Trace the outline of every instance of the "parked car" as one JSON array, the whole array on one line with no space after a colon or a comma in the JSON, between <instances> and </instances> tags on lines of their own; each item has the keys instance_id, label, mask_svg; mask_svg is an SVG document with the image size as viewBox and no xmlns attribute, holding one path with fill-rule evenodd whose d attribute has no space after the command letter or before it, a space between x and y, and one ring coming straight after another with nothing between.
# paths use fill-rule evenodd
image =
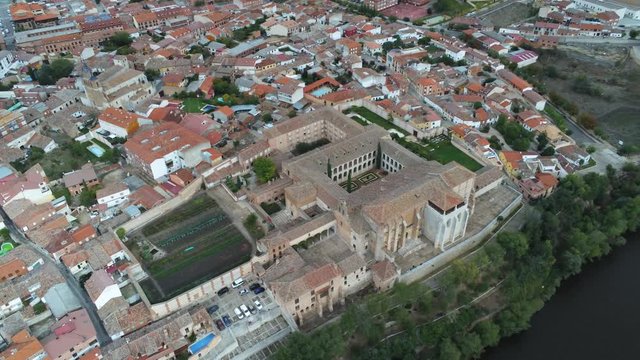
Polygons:
<instances>
[{"instance_id":1,"label":"parked car","mask_svg":"<svg viewBox=\"0 0 640 360\"><path fill-rule=\"evenodd\" d=\"M244 315L244 316L249 317L251 314L247 306L243 304L240 307L240 309Z\"/></svg>"},{"instance_id":2,"label":"parked car","mask_svg":"<svg viewBox=\"0 0 640 360\"><path fill-rule=\"evenodd\" d=\"M251 306L248 306L249 311L250 313L255 315L257 312L257 311L255 307L250 305Z\"/></svg>"},{"instance_id":3,"label":"parked car","mask_svg":"<svg viewBox=\"0 0 640 360\"><path fill-rule=\"evenodd\" d=\"M244 318L245 316L243 311L241 311L237 306L234 310L234 312L238 317L240 320Z\"/></svg>"},{"instance_id":4,"label":"parked car","mask_svg":"<svg viewBox=\"0 0 640 360\"><path fill-rule=\"evenodd\" d=\"M224 287L217 291L218 296L220 296L220 297L229 292L229 288L228 287Z\"/></svg>"},{"instance_id":5,"label":"parked car","mask_svg":"<svg viewBox=\"0 0 640 360\"><path fill-rule=\"evenodd\" d=\"M265 291L266 290L262 287L259 287L257 288L253 291L256 295L261 293Z\"/></svg>"},{"instance_id":6,"label":"parked car","mask_svg":"<svg viewBox=\"0 0 640 360\"><path fill-rule=\"evenodd\" d=\"M207 312L210 314L212 314L216 312L217 310L218 312L219 306L214 304L214 305L211 306L207 308Z\"/></svg>"},{"instance_id":7,"label":"parked car","mask_svg":"<svg viewBox=\"0 0 640 360\"><path fill-rule=\"evenodd\" d=\"M222 318L223 321L225 326L228 327L230 327L232 325L232 321L230 317L227 315L223 315Z\"/></svg>"},{"instance_id":8,"label":"parked car","mask_svg":"<svg viewBox=\"0 0 640 360\"><path fill-rule=\"evenodd\" d=\"M239 294L241 295L245 295L249 292L248 291L245 287L245 289L240 290Z\"/></svg>"},{"instance_id":9,"label":"parked car","mask_svg":"<svg viewBox=\"0 0 640 360\"><path fill-rule=\"evenodd\" d=\"M262 310L263 308L263 306L259 300L255 300L254 302L255 306L258 310Z\"/></svg>"},{"instance_id":10,"label":"parked car","mask_svg":"<svg viewBox=\"0 0 640 360\"><path fill-rule=\"evenodd\" d=\"M244 280L241 278L239 278L232 282L232 288L238 288L244 284Z\"/></svg>"},{"instance_id":11,"label":"parked car","mask_svg":"<svg viewBox=\"0 0 640 360\"><path fill-rule=\"evenodd\" d=\"M253 291L257 288L261 287L262 286L258 283L254 283L249 286L249 290Z\"/></svg>"},{"instance_id":12,"label":"parked car","mask_svg":"<svg viewBox=\"0 0 640 360\"><path fill-rule=\"evenodd\" d=\"M219 320L221 319L216 319L215 321L216 327L217 327L219 331L221 331L225 329L225 325L224 325L223 321Z\"/></svg>"}]
</instances>

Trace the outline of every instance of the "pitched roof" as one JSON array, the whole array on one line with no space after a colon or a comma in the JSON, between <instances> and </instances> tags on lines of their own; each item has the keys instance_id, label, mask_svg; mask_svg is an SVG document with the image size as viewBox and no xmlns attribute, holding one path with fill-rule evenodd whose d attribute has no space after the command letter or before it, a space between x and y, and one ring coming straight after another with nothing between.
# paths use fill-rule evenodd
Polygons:
<instances>
[{"instance_id":1,"label":"pitched roof","mask_svg":"<svg viewBox=\"0 0 640 360\"><path fill-rule=\"evenodd\" d=\"M173 122L165 122L153 128L144 131L140 131L126 142L124 146L127 152L130 152L146 163L150 163L157 159L175 151L209 142L205 138Z\"/></svg>"}]
</instances>

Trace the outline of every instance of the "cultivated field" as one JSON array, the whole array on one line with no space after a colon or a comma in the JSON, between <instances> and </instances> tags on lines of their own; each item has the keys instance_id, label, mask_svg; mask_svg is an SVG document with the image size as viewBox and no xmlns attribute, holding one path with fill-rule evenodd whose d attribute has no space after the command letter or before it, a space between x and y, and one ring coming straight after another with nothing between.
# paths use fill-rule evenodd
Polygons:
<instances>
[{"instance_id":1,"label":"cultivated field","mask_svg":"<svg viewBox=\"0 0 640 360\"><path fill-rule=\"evenodd\" d=\"M229 218L213 199L203 193L196 196L188 202L130 235L131 240L127 244L141 261L151 278L144 281L141 284L151 302L158 302L176 295L235 267L248 260L251 255L251 246Z\"/></svg>"}]
</instances>

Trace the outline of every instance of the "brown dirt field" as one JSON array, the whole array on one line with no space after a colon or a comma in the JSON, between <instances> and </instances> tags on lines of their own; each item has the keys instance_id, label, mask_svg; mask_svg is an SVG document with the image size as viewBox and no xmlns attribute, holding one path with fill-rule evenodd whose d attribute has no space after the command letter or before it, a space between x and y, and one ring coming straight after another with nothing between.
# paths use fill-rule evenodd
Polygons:
<instances>
[{"instance_id":1,"label":"brown dirt field","mask_svg":"<svg viewBox=\"0 0 640 360\"><path fill-rule=\"evenodd\" d=\"M629 109L640 107L640 67L629 57L629 48L603 46L584 46L564 47L552 56L542 56L539 64L545 67L553 65L564 78L554 78L544 77L544 83L548 92L554 91L569 100L577 104L581 111L591 113L598 117L601 126L616 143L621 133L636 134L640 132L640 118L632 122L632 117L628 116ZM593 96L576 93L572 88L574 77L584 75L596 86L603 90L603 96ZM630 140L634 137L627 137L623 140ZM619 117L624 114L625 120Z\"/></svg>"},{"instance_id":2,"label":"brown dirt field","mask_svg":"<svg viewBox=\"0 0 640 360\"><path fill-rule=\"evenodd\" d=\"M386 16L394 16L401 20L406 17L412 21L426 16L429 4L418 6L413 5L404 3L399 4L394 6L380 12Z\"/></svg>"}]
</instances>

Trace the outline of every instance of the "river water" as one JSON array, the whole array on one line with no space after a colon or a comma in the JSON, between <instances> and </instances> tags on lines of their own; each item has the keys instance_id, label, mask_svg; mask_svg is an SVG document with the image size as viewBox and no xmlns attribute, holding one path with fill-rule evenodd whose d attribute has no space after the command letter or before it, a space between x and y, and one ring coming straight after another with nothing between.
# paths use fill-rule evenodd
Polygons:
<instances>
[{"instance_id":1,"label":"river water","mask_svg":"<svg viewBox=\"0 0 640 360\"><path fill-rule=\"evenodd\" d=\"M530 329L509 338L503 339L497 347L487 351L482 358L486 360L575 360L613 360L640 359L640 233L628 237L629 241L626 245L614 249L610 255L584 267L581 273L562 283L557 292L540 312L533 316Z\"/></svg>"}]
</instances>

